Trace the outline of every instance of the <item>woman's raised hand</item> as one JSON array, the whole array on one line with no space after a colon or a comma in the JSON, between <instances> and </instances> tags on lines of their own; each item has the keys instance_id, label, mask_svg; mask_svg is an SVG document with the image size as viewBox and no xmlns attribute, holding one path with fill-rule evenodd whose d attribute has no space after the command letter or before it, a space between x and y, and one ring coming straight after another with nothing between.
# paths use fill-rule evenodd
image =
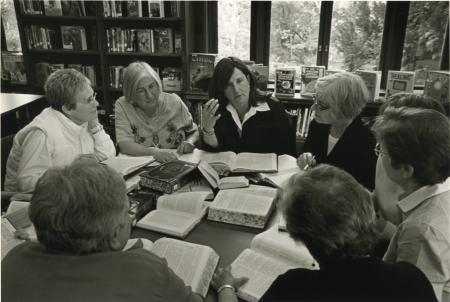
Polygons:
<instances>
[{"instance_id":1,"label":"woman's raised hand","mask_svg":"<svg viewBox=\"0 0 450 302\"><path fill-rule=\"evenodd\" d=\"M220 114L216 115L217 111L219 107L218 99L212 99L203 105L202 110L202 130L209 132L213 132L216 121L220 118Z\"/></svg>"}]
</instances>

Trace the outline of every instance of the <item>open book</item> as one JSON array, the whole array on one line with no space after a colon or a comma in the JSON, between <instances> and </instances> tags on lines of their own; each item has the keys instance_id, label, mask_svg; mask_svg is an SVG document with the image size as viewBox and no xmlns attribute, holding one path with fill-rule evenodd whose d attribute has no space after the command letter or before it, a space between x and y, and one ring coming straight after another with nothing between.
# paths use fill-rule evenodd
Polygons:
<instances>
[{"instance_id":1,"label":"open book","mask_svg":"<svg viewBox=\"0 0 450 302\"><path fill-rule=\"evenodd\" d=\"M204 200L212 201L214 198L214 193L211 187L207 181L202 177L198 177L200 178L195 178L179 189L173 193L171 194L176 194L188 192L205 192L208 194L207 195Z\"/></svg>"},{"instance_id":2,"label":"open book","mask_svg":"<svg viewBox=\"0 0 450 302\"><path fill-rule=\"evenodd\" d=\"M216 170L209 164L205 161L202 160L198 166L198 168L201 173L212 187L215 189L217 188L222 189L240 188L249 186L249 181L246 177L242 176L236 176L226 177L220 178Z\"/></svg>"},{"instance_id":3,"label":"open book","mask_svg":"<svg viewBox=\"0 0 450 302\"><path fill-rule=\"evenodd\" d=\"M187 192L178 194L164 195L158 198L156 210L150 212L137 222L136 226L139 227L183 238L198 224L206 213L207 207L204 201L208 194L207 192Z\"/></svg>"},{"instance_id":4,"label":"open book","mask_svg":"<svg viewBox=\"0 0 450 302\"><path fill-rule=\"evenodd\" d=\"M198 163L202 160L206 161L218 170L224 170L224 168L232 172L278 172L278 167L277 156L273 153L241 153L237 154L231 151L215 153L203 151L204 150L195 149L192 153L188 154L178 155L179 159L187 162Z\"/></svg>"},{"instance_id":5,"label":"open book","mask_svg":"<svg viewBox=\"0 0 450 302\"><path fill-rule=\"evenodd\" d=\"M24 231L26 236L31 240L37 240L36 232L29 218L28 213L29 202L12 201L9 206L6 214L2 216L1 221L2 221L1 236L2 234L1 251L1 259L13 248L20 243L24 242L24 240L20 239L15 235L16 231L20 229Z\"/></svg>"},{"instance_id":6,"label":"open book","mask_svg":"<svg viewBox=\"0 0 450 302\"><path fill-rule=\"evenodd\" d=\"M182 279L187 286L191 286L192 290L205 298L207 294L211 280L219 260L219 257L213 249L207 246L187 242L175 239L165 238L160 238L153 243L145 239L137 239L137 241L142 241L144 249L151 251L158 256L166 259L170 268ZM130 239L126 246L135 245L136 239L131 239Z\"/></svg>"},{"instance_id":7,"label":"open book","mask_svg":"<svg viewBox=\"0 0 450 302\"><path fill-rule=\"evenodd\" d=\"M274 198L276 194L276 189L272 188L254 185L252 185L247 188L223 190L219 192L214 200L210 205L208 213L208 219L227 223L241 225L258 228L264 228L272 212L274 203Z\"/></svg>"},{"instance_id":8,"label":"open book","mask_svg":"<svg viewBox=\"0 0 450 302\"><path fill-rule=\"evenodd\" d=\"M249 249L245 249L235 260L232 264L232 274L236 277L249 277L249 281L239 288L237 295L241 298L248 301L258 301L269 288L278 276L293 268L299 268L318 269L318 265L313 258L306 247L301 242L296 242L285 232L278 232L277 227L275 226L270 229L257 235L252 241Z\"/></svg>"},{"instance_id":9,"label":"open book","mask_svg":"<svg viewBox=\"0 0 450 302\"><path fill-rule=\"evenodd\" d=\"M125 177L126 176L155 161L153 157L149 156L150 157L138 157L120 156L115 157L111 157L101 163L107 165Z\"/></svg>"},{"instance_id":10,"label":"open book","mask_svg":"<svg viewBox=\"0 0 450 302\"><path fill-rule=\"evenodd\" d=\"M259 177L264 181L276 187L279 187L293 175L303 171L298 167L296 158L286 154L278 156L278 172L272 173L259 173Z\"/></svg>"}]
</instances>

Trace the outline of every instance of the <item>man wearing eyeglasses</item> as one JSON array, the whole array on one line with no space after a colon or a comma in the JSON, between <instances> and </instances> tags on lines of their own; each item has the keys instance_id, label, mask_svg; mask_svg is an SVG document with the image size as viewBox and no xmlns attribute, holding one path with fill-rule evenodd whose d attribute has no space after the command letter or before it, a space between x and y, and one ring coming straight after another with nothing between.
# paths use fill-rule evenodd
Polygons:
<instances>
[{"instance_id":1,"label":"man wearing eyeglasses","mask_svg":"<svg viewBox=\"0 0 450 302\"><path fill-rule=\"evenodd\" d=\"M378 157L376 171L375 200L385 217L394 217L391 222L399 224L384 257L385 262L396 262L405 261L414 264L424 272L432 284L438 301L450 301L450 127L448 118L436 110L400 107L402 108L387 108L382 115L378 118L373 127L378 143L374 151ZM387 199L383 198L387 192L394 189L389 181L395 184L400 192L398 200Z\"/></svg>"},{"instance_id":2,"label":"man wearing eyeglasses","mask_svg":"<svg viewBox=\"0 0 450 302\"><path fill-rule=\"evenodd\" d=\"M17 133L7 163L7 168L5 180L5 191L27 193L33 192L37 181L46 170L51 167L59 167L70 164L74 159L81 155L93 157L99 161L115 156L116 150L110 137L106 134L98 120L98 116L96 95L91 86L89 79L79 72L73 69L61 69L51 74L47 80L45 86L46 98L51 107L45 109L29 124Z\"/></svg>"}]
</instances>

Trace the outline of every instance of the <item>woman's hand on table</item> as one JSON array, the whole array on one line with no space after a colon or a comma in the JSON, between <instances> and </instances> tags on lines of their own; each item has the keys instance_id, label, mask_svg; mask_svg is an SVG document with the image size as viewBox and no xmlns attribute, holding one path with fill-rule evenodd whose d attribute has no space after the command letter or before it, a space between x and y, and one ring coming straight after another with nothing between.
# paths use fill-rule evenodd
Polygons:
<instances>
[{"instance_id":1,"label":"woman's hand on table","mask_svg":"<svg viewBox=\"0 0 450 302\"><path fill-rule=\"evenodd\" d=\"M213 278L211 283L214 289L219 290L222 286L226 285L230 285L236 290L248 281L248 278L246 277L237 278L232 275L231 270L231 266L227 266L226 268L218 268L215 273L214 272Z\"/></svg>"},{"instance_id":2,"label":"woman's hand on table","mask_svg":"<svg viewBox=\"0 0 450 302\"><path fill-rule=\"evenodd\" d=\"M161 150L155 150L153 156L157 162L162 163L163 163L178 159L177 158L177 156L173 152Z\"/></svg>"},{"instance_id":3,"label":"woman's hand on table","mask_svg":"<svg viewBox=\"0 0 450 302\"><path fill-rule=\"evenodd\" d=\"M187 141L183 141L178 147L176 152L182 155L183 154L192 153L195 148L195 146L191 143Z\"/></svg>"}]
</instances>

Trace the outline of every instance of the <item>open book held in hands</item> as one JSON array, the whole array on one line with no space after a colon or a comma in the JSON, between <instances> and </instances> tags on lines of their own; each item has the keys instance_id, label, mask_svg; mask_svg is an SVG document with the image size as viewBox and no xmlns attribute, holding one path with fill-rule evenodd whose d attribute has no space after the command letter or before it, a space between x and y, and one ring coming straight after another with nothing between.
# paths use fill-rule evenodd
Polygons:
<instances>
[{"instance_id":1,"label":"open book held in hands","mask_svg":"<svg viewBox=\"0 0 450 302\"><path fill-rule=\"evenodd\" d=\"M136 241L142 241L143 248L152 252L158 256L166 259L168 265L174 272L179 277L183 280L186 286L191 286L192 291L196 292L205 298L207 294L211 280L219 260L219 257L213 249L207 246L187 242L175 239L165 238L160 238L154 242L144 239L139 239ZM139 245L135 243L134 246ZM133 241L134 239L128 240Z\"/></svg>"},{"instance_id":2,"label":"open book held in hands","mask_svg":"<svg viewBox=\"0 0 450 302\"><path fill-rule=\"evenodd\" d=\"M116 157L113 157L106 160L101 163L107 165L112 168L119 173L124 177L140 169L141 168L146 166L155 161L153 157L139 157L120 156Z\"/></svg>"},{"instance_id":3,"label":"open book held in hands","mask_svg":"<svg viewBox=\"0 0 450 302\"><path fill-rule=\"evenodd\" d=\"M222 189L240 188L249 186L249 181L246 177L242 176L226 177L220 178L216 170L210 165L205 161L200 161L198 168L201 173L212 187L215 189L217 188Z\"/></svg>"},{"instance_id":4,"label":"open book held in hands","mask_svg":"<svg viewBox=\"0 0 450 302\"><path fill-rule=\"evenodd\" d=\"M234 261L231 265L233 277L248 277L249 279L245 284L238 289L237 294L242 299L253 302L258 301L270 287L279 275L284 273L290 269L299 268L318 269L318 265L307 249L302 243L296 242L285 232L278 232L277 227L275 226L268 230L255 236L251 243L250 248L243 251Z\"/></svg>"},{"instance_id":5,"label":"open book held in hands","mask_svg":"<svg viewBox=\"0 0 450 302\"><path fill-rule=\"evenodd\" d=\"M137 222L136 226L174 236L184 238L201 220L206 213L207 207L204 201L208 194L208 192L187 192L178 194L164 195L158 198L156 210L150 212Z\"/></svg>"},{"instance_id":6,"label":"open book held in hands","mask_svg":"<svg viewBox=\"0 0 450 302\"><path fill-rule=\"evenodd\" d=\"M274 198L276 194L276 189L272 188L254 185L252 185L247 188L223 190L219 192L210 206L208 213L208 219L221 222L240 225L257 228L264 228L272 212L274 203Z\"/></svg>"}]
</instances>

